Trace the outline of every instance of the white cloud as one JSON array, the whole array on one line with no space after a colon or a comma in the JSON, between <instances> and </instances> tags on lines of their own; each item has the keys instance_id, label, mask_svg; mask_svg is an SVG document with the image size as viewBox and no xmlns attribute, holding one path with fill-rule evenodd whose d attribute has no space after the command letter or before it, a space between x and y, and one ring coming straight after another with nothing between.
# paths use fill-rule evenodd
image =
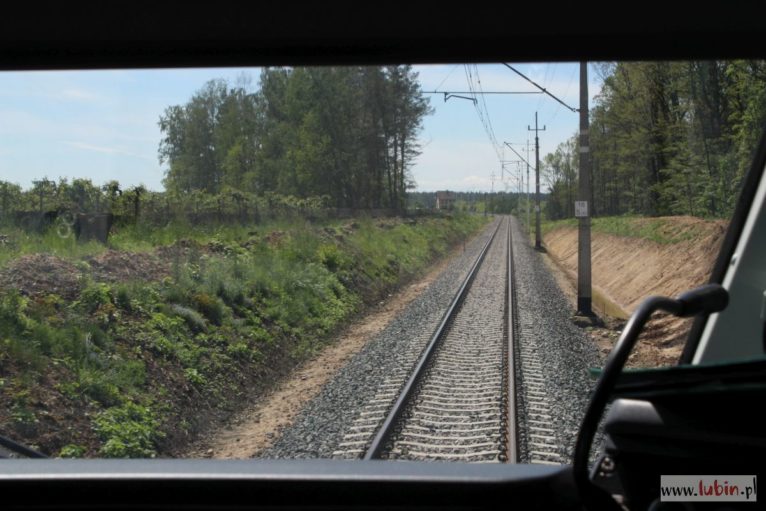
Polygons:
<instances>
[{"instance_id":1,"label":"white cloud","mask_svg":"<svg viewBox=\"0 0 766 511\"><path fill-rule=\"evenodd\" d=\"M102 99L101 96L86 90L74 88L70 88L61 91L55 96L60 99L82 101L94 101Z\"/></svg>"},{"instance_id":2,"label":"white cloud","mask_svg":"<svg viewBox=\"0 0 766 511\"><path fill-rule=\"evenodd\" d=\"M459 191L478 190L489 191L491 187L491 181L490 176L493 171L499 176L499 166L496 155L488 142L434 139L423 145L422 152L413 169L413 173L418 189L423 191L447 189Z\"/></svg>"}]
</instances>

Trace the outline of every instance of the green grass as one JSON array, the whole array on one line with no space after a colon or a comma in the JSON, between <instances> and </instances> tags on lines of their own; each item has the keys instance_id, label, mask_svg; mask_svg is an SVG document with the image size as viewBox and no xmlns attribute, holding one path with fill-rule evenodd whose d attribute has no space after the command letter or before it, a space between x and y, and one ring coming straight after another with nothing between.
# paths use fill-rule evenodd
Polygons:
<instances>
[{"instance_id":1,"label":"green grass","mask_svg":"<svg viewBox=\"0 0 766 511\"><path fill-rule=\"evenodd\" d=\"M74 234L71 230L64 230L60 232L54 227L41 234L24 231L18 228L5 226L0 229L0 233L8 236L8 244L0 244L0 268L12 260L24 255L38 253L44 253L54 255L69 260L74 260L91 255L95 255L104 251L106 247L95 241L81 243L76 240Z\"/></svg>"},{"instance_id":2,"label":"green grass","mask_svg":"<svg viewBox=\"0 0 766 511\"><path fill-rule=\"evenodd\" d=\"M171 274L157 282L85 282L77 298L67 301L56 295L25 297L13 291L0 291L0 366L3 378L14 383L0 386L0 403L11 403L21 440L35 444L34 432L41 427L31 403L56 402L82 414L88 411L90 427L49 432L56 446L50 454L65 456L151 457L162 453L162 441L180 426L197 420L197 407L228 409L241 403L240 386L256 374L267 373L276 359L300 362L327 344L333 333L367 303L373 303L402 281L426 269L434 259L475 232L488 220L481 216L457 215L445 218L424 218L415 222L362 219L309 224L302 222L200 229L178 226L154 230L137 227L117 233L111 241L113 249L144 250L190 238L216 250L195 250L173 262ZM60 255L75 260L95 252L95 246L70 246ZM61 242L45 236L23 248L48 252L46 243L59 250Z\"/></svg>"},{"instance_id":3,"label":"green grass","mask_svg":"<svg viewBox=\"0 0 766 511\"><path fill-rule=\"evenodd\" d=\"M601 217L593 218L591 225L593 231L619 236L646 239L661 244L672 244L695 239L702 233L702 228L694 225L680 226L673 222L673 218L658 218L631 216L616 216L612 217ZM578 219L566 219L555 221L546 221L542 223L541 228L543 235L562 227L578 227Z\"/></svg>"},{"instance_id":4,"label":"green grass","mask_svg":"<svg viewBox=\"0 0 766 511\"><path fill-rule=\"evenodd\" d=\"M115 249L136 252L148 251L160 246L171 245L181 239L196 241L203 244L212 241L226 245L236 244L250 239L253 233L262 234L274 231L292 231L299 226L311 226L318 228L342 223L342 221L332 220L315 221L310 224L305 222L280 218L263 222L256 225L240 224L214 225L193 225L181 222L172 222L162 228L144 224L117 226L113 228L109 240L109 245Z\"/></svg>"}]
</instances>

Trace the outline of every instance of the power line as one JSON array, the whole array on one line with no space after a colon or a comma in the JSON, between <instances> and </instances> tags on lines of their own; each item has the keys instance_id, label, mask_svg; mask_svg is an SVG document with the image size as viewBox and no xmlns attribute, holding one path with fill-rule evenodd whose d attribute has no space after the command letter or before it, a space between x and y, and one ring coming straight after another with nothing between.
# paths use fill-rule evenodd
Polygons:
<instances>
[{"instance_id":1,"label":"power line","mask_svg":"<svg viewBox=\"0 0 766 511\"><path fill-rule=\"evenodd\" d=\"M485 97L482 93L481 99L486 116L489 127L492 134L493 140L496 146L500 148L502 153L502 145L497 141L493 127L491 121L487 105L486 104ZM479 93L483 92L479 75L478 66L474 65L478 87ZM499 157L502 158L502 154L498 154Z\"/></svg>"},{"instance_id":2,"label":"power line","mask_svg":"<svg viewBox=\"0 0 766 511\"><path fill-rule=\"evenodd\" d=\"M543 80L543 86L547 85L549 83L548 80L548 76L550 69L550 64L546 64L545 68L545 72ZM535 109L537 111L539 111L543 100L544 98L541 96L538 101L537 105Z\"/></svg>"},{"instance_id":3,"label":"power line","mask_svg":"<svg viewBox=\"0 0 766 511\"><path fill-rule=\"evenodd\" d=\"M525 163L528 165L530 165L528 161L522 157L520 153L519 153L512 147L510 143L506 142L505 141L505 145L507 145L516 155L518 157Z\"/></svg>"},{"instance_id":4,"label":"power line","mask_svg":"<svg viewBox=\"0 0 766 511\"><path fill-rule=\"evenodd\" d=\"M486 105L483 100L481 106L477 99L474 103L477 113L482 124L499 159L502 159L502 147L498 142L493 130ZM473 72L469 66L470 65L464 65L464 69L469 90L469 94L476 95L481 92L476 90L480 87L477 87L474 83ZM478 80L478 69L476 69L477 78Z\"/></svg>"},{"instance_id":5,"label":"power line","mask_svg":"<svg viewBox=\"0 0 766 511\"><path fill-rule=\"evenodd\" d=\"M455 64L444 79L442 81L435 89L439 89L444 83L451 75L458 66L460 64Z\"/></svg>"},{"instance_id":6,"label":"power line","mask_svg":"<svg viewBox=\"0 0 766 511\"><path fill-rule=\"evenodd\" d=\"M571 87L573 80L574 75L577 70L578 69L574 66L568 82L567 86L565 90L564 95L566 97ZM557 105L556 109L553 114L552 117L546 122L550 123L555 119L560 109L560 105Z\"/></svg>"},{"instance_id":7,"label":"power line","mask_svg":"<svg viewBox=\"0 0 766 511\"><path fill-rule=\"evenodd\" d=\"M573 112L579 112L579 109L572 107L568 105L560 99L535 82L530 79L510 65L506 63L502 63L507 67L514 72L538 88L543 92Z\"/></svg>"},{"instance_id":8,"label":"power line","mask_svg":"<svg viewBox=\"0 0 766 511\"><path fill-rule=\"evenodd\" d=\"M472 93L478 94L485 95L512 95L535 94L544 94L540 91L483 91L479 92L474 92ZM436 90L432 91L421 91L422 94L470 94L472 91L443 91Z\"/></svg>"}]
</instances>

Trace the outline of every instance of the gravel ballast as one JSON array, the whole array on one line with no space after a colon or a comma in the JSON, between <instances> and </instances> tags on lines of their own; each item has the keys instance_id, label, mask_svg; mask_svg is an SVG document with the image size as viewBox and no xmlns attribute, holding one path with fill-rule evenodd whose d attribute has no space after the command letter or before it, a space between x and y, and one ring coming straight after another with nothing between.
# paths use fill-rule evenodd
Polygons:
<instances>
[{"instance_id":1,"label":"gravel ballast","mask_svg":"<svg viewBox=\"0 0 766 511\"><path fill-rule=\"evenodd\" d=\"M331 458L342 442L345 434L349 432L360 411L379 391L380 385L391 384L391 376L406 378L458 288L480 251L493 232L499 219L488 225L482 233L466 245L466 250L453 260L435 281L381 332L368 342L320 393L317 397L308 403L290 427L285 429L271 447L258 454L260 458Z\"/></svg>"},{"instance_id":2,"label":"gravel ballast","mask_svg":"<svg viewBox=\"0 0 766 511\"><path fill-rule=\"evenodd\" d=\"M301 412L291 426L285 429L271 447L257 455L264 458L331 458L345 448L340 445L358 422L360 411L387 387L395 387L400 379L403 383L478 253L494 231L499 217L467 246L465 251L453 260L435 281L380 333L371 339ZM594 382L588 374L589 367L598 365L597 350L584 331L570 322L574 311L538 253L530 245L517 219L512 219L512 224L517 304L518 308L517 343L536 343L544 377L544 389L549 398L552 418L550 428L554 430L561 462L570 463L577 431ZM520 448L520 463L529 462L526 433L521 415ZM522 374L519 407L521 414L526 414L524 398L524 378ZM353 453L350 457L359 457L361 453Z\"/></svg>"},{"instance_id":3,"label":"gravel ballast","mask_svg":"<svg viewBox=\"0 0 766 511\"><path fill-rule=\"evenodd\" d=\"M575 312L542 259L529 242L529 238L520 223L514 218L512 222L515 278L518 322L515 341L521 346L528 344L534 345L542 375L543 386L549 405L551 420L548 428L552 429L557 440L559 459L564 463L571 463L577 434L590 394L595 382L589 374L589 368L599 366L598 352L594 344L582 329L573 324L571 318ZM527 431L521 420L521 446L519 462L524 463L530 462ZM525 372L522 367L519 409L526 415L528 406L523 397L526 390Z\"/></svg>"}]
</instances>

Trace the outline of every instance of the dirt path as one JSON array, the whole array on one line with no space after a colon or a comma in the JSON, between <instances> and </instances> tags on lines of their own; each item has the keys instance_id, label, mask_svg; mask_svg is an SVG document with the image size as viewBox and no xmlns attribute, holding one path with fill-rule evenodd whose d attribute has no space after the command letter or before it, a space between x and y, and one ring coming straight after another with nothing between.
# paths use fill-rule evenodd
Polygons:
<instances>
[{"instance_id":1,"label":"dirt path","mask_svg":"<svg viewBox=\"0 0 766 511\"><path fill-rule=\"evenodd\" d=\"M253 407L235 416L228 428L220 430L215 436L204 439L189 450L183 457L188 458L202 457L221 459L234 459L253 458L262 450L271 446L278 436L280 431L290 425L306 403L315 397L326 383L371 339L386 327L390 321L423 292L444 270L452 258L464 250L462 244L433 267L425 276L405 287L397 293L391 295L373 310L341 332L337 341L323 350L319 355L297 367L275 390L265 396Z\"/></svg>"}]
</instances>

